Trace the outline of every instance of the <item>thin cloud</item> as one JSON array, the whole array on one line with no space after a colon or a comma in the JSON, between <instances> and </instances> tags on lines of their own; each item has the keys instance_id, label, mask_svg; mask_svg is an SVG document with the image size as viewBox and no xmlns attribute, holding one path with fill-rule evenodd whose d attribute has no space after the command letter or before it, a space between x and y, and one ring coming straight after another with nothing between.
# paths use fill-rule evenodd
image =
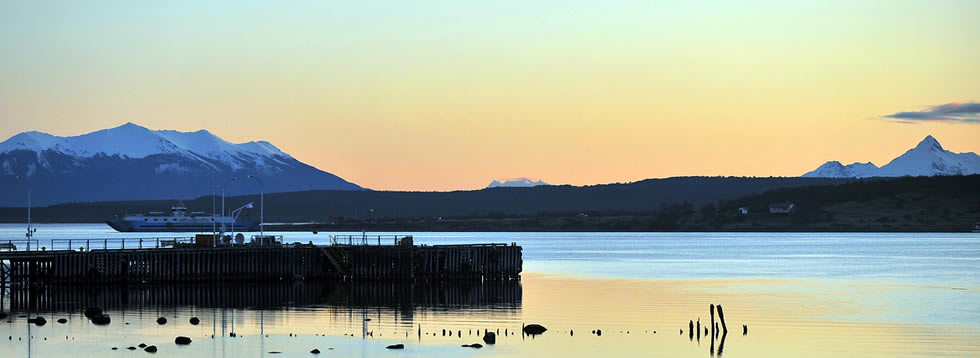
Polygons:
<instances>
[{"instance_id":1,"label":"thin cloud","mask_svg":"<svg viewBox=\"0 0 980 358\"><path fill-rule=\"evenodd\" d=\"M953 102L929 107L925 110L914 112L900 112L884 116L883 117L902 123L912 123L928 121L957 122L961 123L980 124L980 103L976 102L967 102L961 103Z\"/></svg>"}]
</instances>

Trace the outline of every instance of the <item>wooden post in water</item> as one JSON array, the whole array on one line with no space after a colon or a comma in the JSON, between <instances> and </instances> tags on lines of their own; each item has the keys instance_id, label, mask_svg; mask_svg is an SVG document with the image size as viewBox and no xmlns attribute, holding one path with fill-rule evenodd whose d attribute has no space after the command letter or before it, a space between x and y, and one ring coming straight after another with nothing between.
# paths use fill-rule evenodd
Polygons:
<instances>
[{"instance_id":1,"label":"wooden post in water","mask_svg":"<svg viewBox=\"0 0 980 358\"><path fill-rule=\"evenodd\" d=\"M709 307L711 322L711 328L712 348L714 342L713 342L715 335L715 305L710 303Z\"/></svg>"},{"instance_id":2,"label":"wooden post in water","mask_svg":"<svg viewBox=\"0 0 980 358\"><path fill-rule=\"evenodd\" d=\"M717 307L718 314L724 334L727 334L728 331L723 312L722 307L720 304Z\"/></svg>"},{"instance_id":3,"label":"wooden post in water","mask_svg":"<svg viewBox=\"0 0 980 358\"><path fill-rule=\"evenodd\" d=\"M701 332L700 319L701 318L698 318L696 323L697 333L697 338L699 342L700 340Z\"/></svg>"},{"instance_id":4,"label":"wooden post in water","mask_svg":"<svg viewBox=\"0 0 980 358\"><path fill-rule=\"evenodd\" d=\"M717 353L719 357L722 356L725 342L727 335L727 331L723 333L722 334L721 339L719 345L717 352Z\"/></svg>"}]
</instances>

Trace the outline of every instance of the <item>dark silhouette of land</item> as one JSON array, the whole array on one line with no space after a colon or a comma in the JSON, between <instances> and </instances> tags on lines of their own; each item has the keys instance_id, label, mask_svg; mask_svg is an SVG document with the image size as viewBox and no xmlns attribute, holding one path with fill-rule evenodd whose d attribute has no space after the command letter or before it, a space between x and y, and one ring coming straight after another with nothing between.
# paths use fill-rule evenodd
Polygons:
<instances>
[{"instance_id":1,"label":"dark silhouette of land","mask_svg":"<svg viewBox=\"0 0 980 358\"><path fill-rule=\"evenodd\" d=\"M801 178L688 177L646 180L633 183L577 187L565 185L524 188L499 188L470 191L436 192L351 191L313 191L266 194L266 223L311 223L306 225L280 226L269 230L368 231L969 231L980 216L980 175L954 176L855 179ZM116 215L154 211L167 211L173 201L127 201L65 204L33 209L36 222L100 222ZM0 222L23 222L25 208L0 208ZM211 212L212 197L202 197L186 203L190 210ZM236 207L248 201L260 204L257 195L226 198L226 207ZM793 203L793 213L770 214L770 204ZM257 219L257 208L247 215Z\"/></svg>"}]
</instances>

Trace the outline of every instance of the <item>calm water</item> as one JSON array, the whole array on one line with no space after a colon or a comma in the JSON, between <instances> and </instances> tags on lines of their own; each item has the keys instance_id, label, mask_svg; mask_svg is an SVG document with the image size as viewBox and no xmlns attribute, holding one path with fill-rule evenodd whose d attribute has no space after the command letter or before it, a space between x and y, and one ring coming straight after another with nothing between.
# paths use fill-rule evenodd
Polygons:
<instances>
[{"instance_id":1,"label":"calm water","mask_svg":"<svg viewBox=\"0 0 980 358\"><path fill-rule=\"evenodd\" d=\"M308 357L314 347L328 356L652 356L883 356L976 356L980 342L980 234L640 233L414 233L417 244L516 242L524 247L525 273L520 282L433 286L381 284L337 285L315 284L104 287L81 290L56 286L31 294L19 291L5 297L2 310L14 312L9 322L0 322L0 356L52 357L78 353L90 356L132 355L125 347L142 343L158 345L160 356L265 357ZM49 248L51 239L90 239L171 235L116 233L104 225L40 225L36 237ZM723 304L730 331L724 340L688 339L688 320L709 321L708 304ZM114 320L110 326L93 326L80 313L88 305L104 306ZM278 233L291 242L329 243L326 233ZM482 330L500 331L496 345L473 350L458 345L480 342ZM522 323L541 323L550 331L534 338L519 335ZM23 225L0 225L0 240L23 238ZM50 322L41 328L26 324L27 313L44 315ZM187 335L195 341L189 346L174 346L173 337ZM384 346L404 342L406 350L389 351ZM186 319L198 316L202 324L192 327ZM166 326L155 323L160 316L170 319ZM749 325L749 335L742 336L741 324ZM65 325L54 322L57 317L70 320ZM601 328L602 337L590 333Z\"/></svg>"}]
</instances>

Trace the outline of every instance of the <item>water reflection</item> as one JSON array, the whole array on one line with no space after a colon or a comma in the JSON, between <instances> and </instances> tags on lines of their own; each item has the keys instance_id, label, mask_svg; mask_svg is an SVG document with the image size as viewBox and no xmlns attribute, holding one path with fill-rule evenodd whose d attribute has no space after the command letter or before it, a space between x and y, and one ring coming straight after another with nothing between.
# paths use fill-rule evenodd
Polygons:
<instances>
[{"instance_id":1,"label":"water reflection","mask_svg":"<svg viewBox=\"0 0 980 358\"><path fill-rule=\"evenodd\" d=\"M99 356L113 347L123 350L143 342L160 346L162 355L173 354L174 349L190 350L187 354L227 357L243 354L262 356L275 351L296 351L299 345L305 353L317 347L371 356L383 351L387 343L370 344L373 340L383 341L415 342L414 350L426 356L459 356L444 350L457 346L448 337L436 335L436 331L450 329L457 333L455 340L478 340L476 330L493 328L498 324L513 324L521 309L523 291L521 281L504 281L421 283L388 282L344 283L319 282L243 284L227 283L168 285L112 285L87 287L58 285L9 289L0 294L0 310L11 313L0 325L0 333L11 338L0 344L0 357L12 352L18 356L62 356L71 352ZM98 307L111 317L111 323L103 326L96 325L82 313L89 307ZM173 339L178 335L191 337L195 343L188 347L173 347ZM44 326L31 325L26 319L45 315L50 322ZM475 320L471 317L494 317L494 325Z\"/></svg>"},{"instance_id":2,"label":"water reflection","mask_svg":"<svg viewBox=\"0 0 980 358\"><path fill-rule=\"evenodd\" d=\"M18 290L5 296L4 309L14 308L13 314L0 322L0 357L109 356L112 347L124 348L144 343L161 347L157 356L220 357L309 357L313 348L325 352L325 356L374 356L460 357L482 355L515 357L538 356L587 357L605 356L628 357L658 356L696 357L821 356L972 356L976 351L977 325L908 323L910 305L895 300L881 301L886 297L931 297L952 294L975 303L978 290L951 290L947 288L898 286L886 283L797 280L604 280L578 279L526 273L521 281L434 285L289 283L258 285L113 286L90 289L54 285L33 291ZM725 326L712 324L709 306L723 304L725 320L734 328L747 324L753 326L750 334L725 335ZM113 320L109 326L96 326L81 313L88 306L102 306ZM519 333L524 324L540 323L549 329L545 334L526 339ZM482 332L497 332L496 343L479 349L463 348L464 344L482 343ZM43 326L29 325L26 318L44 315L49 322ZM857 315L867 306L885 312L880 316ZM191 346L174 345L176 335L193 338ZM406 349L395 352L384 347L403 343ZM162 326L155 321L162 316L170 321ZM199 325L189 323L190 317L200 317Z\"/></svg>"},{"instance_id":3,"label":"water reflection","mask_svg":"<svg viewBox=\"0 0 980 358\"><path fill-rule=\"evenodd\" d=\"M85 286L48 285L30 289L11 289L4 294L5 302L1 307L12 312L75 312L90 307L99 307L105 310L129 310L148 307L160 308L190 306L209 308L230 308L260 310L325 306L348 307L366 307L396 309L410 314L414 309L490 308L495 309L520 309L523 289L519 280L500 281L423 283L383 282L334 283L330 282L270 283L210 283L171 285L127 285Z\"/></svg>"}]
</instances>

